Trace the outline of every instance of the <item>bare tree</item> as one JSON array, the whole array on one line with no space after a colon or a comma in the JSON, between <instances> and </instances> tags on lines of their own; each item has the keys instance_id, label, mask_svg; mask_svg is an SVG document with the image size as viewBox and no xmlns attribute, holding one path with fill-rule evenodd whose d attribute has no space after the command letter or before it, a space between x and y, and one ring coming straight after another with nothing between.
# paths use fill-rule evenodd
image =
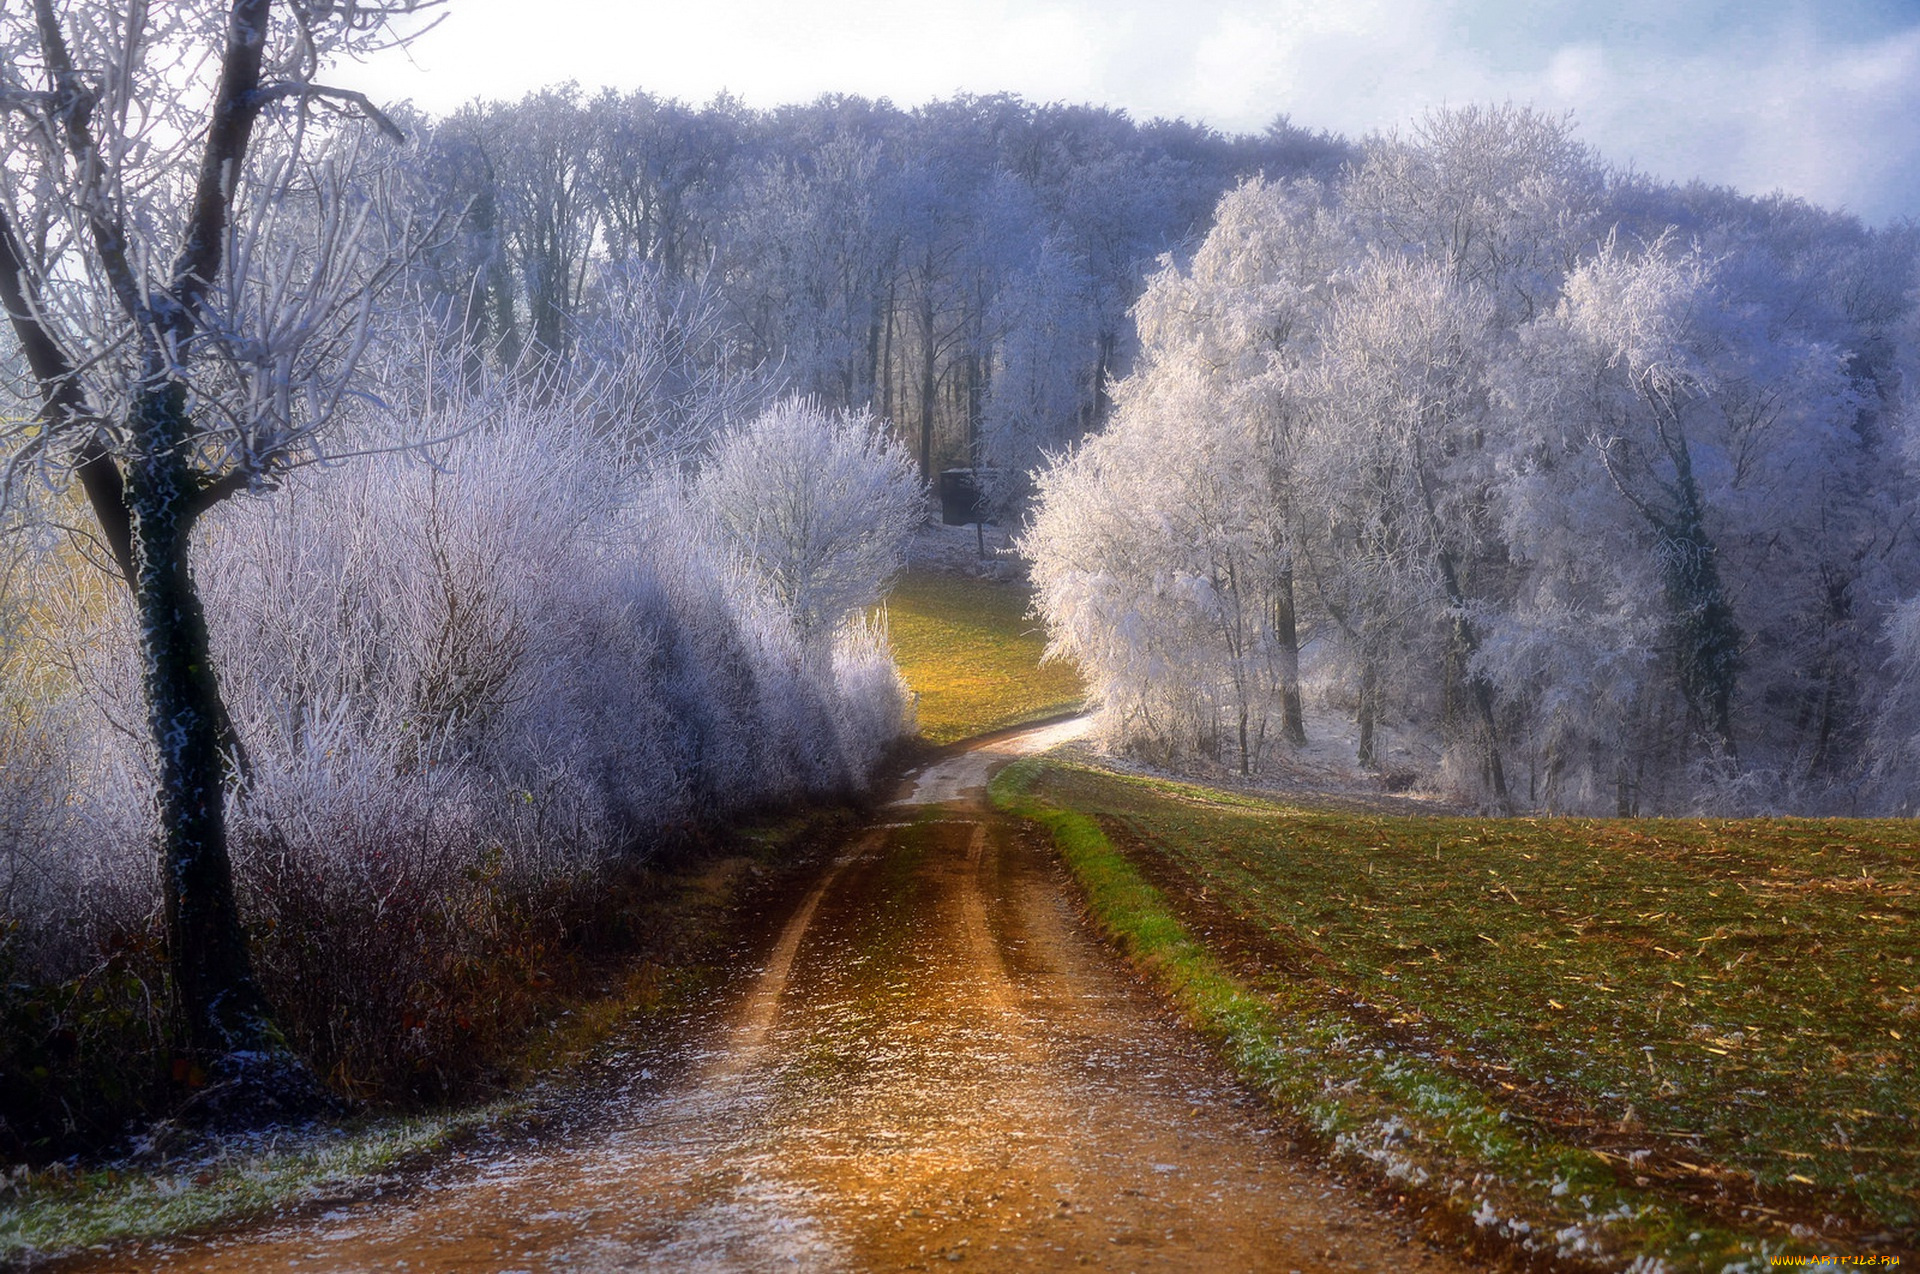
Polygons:
<instances>
[{"instance_id":1,"label":"bare tree","mask_svg":"<svg viewBox=\"0 0 1920 1274\"><path fill-rule=\"evenodd\" d=\"M0 19L0 94L7 161L0 182L0 298L31 375L35 419L6 425L9 491L30 472L82 487L104 545L128 586L137 616L148 724L157 770L163 889L173 989L188 1048L218 1077L246 1082L284 1052L254 978L235 902L226 838L225 787L236 756L189 556L195 525L213 506L318 455L319 433L340 407L367 336L373 293L398 264L352 121L399 132L362 94L318 82L329 62L401 41L431 0L189 0L172 3L34 0L27 15L10 5Z\"/></svg>"}]
</instances>

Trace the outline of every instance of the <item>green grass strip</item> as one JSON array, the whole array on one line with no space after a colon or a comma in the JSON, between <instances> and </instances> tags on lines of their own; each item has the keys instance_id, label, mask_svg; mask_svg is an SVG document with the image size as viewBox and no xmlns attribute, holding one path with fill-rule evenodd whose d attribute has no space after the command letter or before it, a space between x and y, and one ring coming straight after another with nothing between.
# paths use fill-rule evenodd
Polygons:
<instances>
[{"instance_id":1,"label":"green grass strip","mask_svg":"<svg viewBox=\"0 0 1920 1274\"><path fill-rule=\"evenodd\" d=\"M1426 1059L1378 1045L1358 1023L1330 1009L1311 987L1279 981L1255 991L1236 979L1188 932L1164 897L1111 843L1092 817L1036 800L1031 790L1048 763L1038 757L1009 766L990 789L997 808L1044 826L1085 891L1096 923L1138 965L1148 971L1239 1074L1319 1135L1335 1163L1441 1208L1458 1228L1480 1240L1554 1258L1579 1268L1759 1274L1775 1255L1814 1250L1730 1232L1650 1192L1621 1187L1608 1163L1590 1152L1535 1134L1471 1084Z\"/></svg>"}]
</instances>

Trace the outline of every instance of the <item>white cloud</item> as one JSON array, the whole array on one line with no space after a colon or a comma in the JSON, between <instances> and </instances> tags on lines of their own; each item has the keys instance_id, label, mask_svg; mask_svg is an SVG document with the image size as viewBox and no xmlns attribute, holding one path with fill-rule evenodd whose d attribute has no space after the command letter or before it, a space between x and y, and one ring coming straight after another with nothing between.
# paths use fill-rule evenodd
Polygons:
<instances>
[{"instance_id":1,"label":"white cloud","mask_svg":"<svg viewBox=\"0 0 1920 1274\"><path fill-rule=\"evenodd\" d=\"M1743 42L1736 46L1632 63L1609 58L1574 72L1558 53L1534 84L1522 79L1513 87L1542 106L1576 110L1584 136L1610 158L1679 181L1695 176L1759 193L1779 189L1831 206L1844 205L1875 220L1920 213L1920 28L1864 45L1822 45L1804 37Z\"/></svg>"}]
</instances>

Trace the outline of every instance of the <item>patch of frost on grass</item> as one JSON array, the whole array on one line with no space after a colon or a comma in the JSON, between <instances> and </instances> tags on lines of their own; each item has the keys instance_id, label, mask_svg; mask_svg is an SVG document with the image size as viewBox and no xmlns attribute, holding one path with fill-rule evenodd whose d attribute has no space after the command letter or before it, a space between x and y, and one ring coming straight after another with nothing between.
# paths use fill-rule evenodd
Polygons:
<instances>
[{"instance_id":1,"label":"patch of frost on grass","mask_svg":"<svg viewBox=\"0 0 1920 1274\"><path fill-rule=\"evenodd\" d=\"M0 1266L49 1259L75 1250L111 1243L173 1235L228 1224L363 1189L413 1157L440 1148L456 1137L520 1108L523 1103L507 1102L443 1117L415 1117L378 1121L353 1130L306 1128L216 1140L189 1154L152 1166L124 1163L77 1175L61 1171L40 1172L13 1183L13 1198L0 1206Z\"/></svg>"}]
</instances>

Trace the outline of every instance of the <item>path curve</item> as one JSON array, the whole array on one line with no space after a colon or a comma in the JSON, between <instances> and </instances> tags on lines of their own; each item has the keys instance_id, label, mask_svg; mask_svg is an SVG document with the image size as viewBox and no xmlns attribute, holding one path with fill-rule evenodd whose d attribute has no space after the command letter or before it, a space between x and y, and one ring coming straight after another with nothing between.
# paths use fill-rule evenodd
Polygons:
<instances>
[{"instance_id":1,"label":"path curve","mask_svg":"<svg viewBox=\"0 0 1920 1274\"><path fill-rule=\"evenodd\" d=\"M997 765L1075 736L1085 724L1074 720L1002 737L937 759L903 781L901 795L849 843L791 915L759 974L681 1070L660 1076L639 1066L564 1136L480 1149L430 1172L402 1192L201 1240L142 1246L88 1268L194 1270L859 1270L948 1268L1341 1271L1464 1271L1468 1267L1414 1239L1411 1227L1284 1150L1257 1107L1085 924L1071 880L1035 836L987 810L983 787Z\"/></svg>"}]
</instances>

